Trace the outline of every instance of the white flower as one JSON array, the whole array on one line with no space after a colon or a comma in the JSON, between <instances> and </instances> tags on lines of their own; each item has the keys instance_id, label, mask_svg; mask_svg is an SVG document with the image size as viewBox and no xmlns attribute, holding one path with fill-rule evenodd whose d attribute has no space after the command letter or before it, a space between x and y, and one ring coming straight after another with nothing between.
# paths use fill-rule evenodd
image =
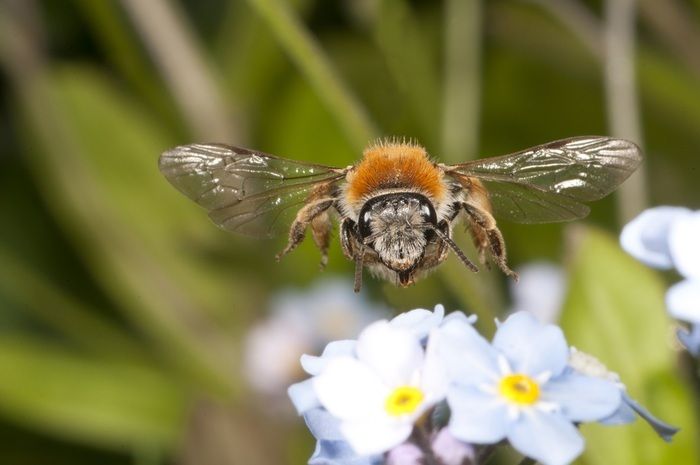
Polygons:
<instances>
[{"instance_id":1,"label":"white flower","mask_svg":"<svg viewBox=\"0 0 700 465\"><path fill-rule=\"evenodd\" d=\"M411 332L419 341L424 342L431 330L439 326L445 318L445 310L443 305L437 304L432 312L426 309L414 309L398 315L389 321L393 327L404 329ZM315 375L319 374L330 358L342 355L350 355L354 354L356 340L340 340L329 343L323 351L322 356L316 356L305 354L301 356L301 365L308 374ZM475 315L467 317L461 312L454 312L448 318L465 317L471 324L477 320Z\"/></svg>"},{"instance_id":2,"label":"white flower","mask_svg":"<svg viewBox=\"0 0 700 465\"><path fill-rule=\"evenodd\" d=\"M439 361L435 356L429 344L425 351L420 342L411 331L394 326L386 321L379 321L369 326L360 334L355 347L355 356L335 356L328 361L320 374L312 379L313 388L321 405L332 415L340 420L340 431L358 455L382 453L403 442L410 436L415 421L430 407L444 398L447 382Z\"/></svg>"},{"instance_id":3,"label":"white flower","mask_svg":"<svg viewBox=\"0 0 700 465\"><path fill-rule=\"evenodd\" d=\"M545 262L534 262L521 267L516 270L519 276L518 283L510 281L510 287L513 303L510 313L525 311L535 315L542 323L555 323L558 319L563 303L566 292L566 277L561 268L553 264Z\"/></svg>"}]
</instances>

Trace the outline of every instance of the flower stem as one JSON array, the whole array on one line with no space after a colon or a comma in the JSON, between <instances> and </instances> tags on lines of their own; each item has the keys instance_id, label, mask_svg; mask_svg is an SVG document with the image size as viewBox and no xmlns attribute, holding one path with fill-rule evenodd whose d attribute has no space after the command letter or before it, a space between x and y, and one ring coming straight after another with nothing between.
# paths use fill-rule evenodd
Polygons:
<instances>
[{"instance_id":1,"label":"flower stem","mask_svg":"<svg viewBox=\"0 0 700 465\"><path fill-rule=\"evenodd\" d=\"M608 0L606 3L604 29L605 36L604 77L609 128L613 136L629 139L641 146L643 146L635 73L635 57L636 39L635 35L636 17L636 0ZM644 209L647 203L648 193L644 166L642 165L618 191L618 209L620 220L624 224Z\"/></svg>"},{"instance_id":2,"label":"flower stem","mask_svg":"<svg viewBox=\"0 0 700 465\"><path fill-rule=\"evenodd\" d=\"M477 157L480 113L482 26L482 0L448 0L445 4L444 28L445 32L445 53L444 57L445 67L442 123L442 149L441 158L450 163L460 162Z\"/></svg>"},{"instance_id":3,"label":"flower stem","mask_svg":"<svg viewBox=\"0 0 700 465\"><path fill-rule=\"evenodd\" d=\"M295 63L330 111L345 131L351 143L360 150L377 135L377 129L364 108L351 92L342 80L337 70L319 44L301 22L287 3L279 0L247 0L251 6L265 22L289 56Z\"/></svg>"}]
</instances>

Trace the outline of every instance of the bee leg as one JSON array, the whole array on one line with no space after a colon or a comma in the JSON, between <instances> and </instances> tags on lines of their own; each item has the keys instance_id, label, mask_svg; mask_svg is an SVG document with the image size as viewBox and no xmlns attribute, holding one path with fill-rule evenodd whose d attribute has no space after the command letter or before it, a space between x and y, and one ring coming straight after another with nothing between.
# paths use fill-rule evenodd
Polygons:
<instances>
[{"instance_id":1,"label":"bee leg","mask_svg":"<svg viewBox=\"0 0 700 465\"><path fill-rule=\"evenodd\" d=\"M360 244L360 248L355 257L355 262L354 285L354 292L359 293L361 289L362 285L362 273L364 265L365 246Z\"/></svg>"},{"instance_id":2,"label":"bee leg","mask_svg":"<svg viewBox=\"0 0 700 465\"><path fill-rule=\"evenodd\" d=\"M340 229L341 246L344 254L348 259L355 262L354 283L354 290L356 293L360 291L362 286L362 273L364 265L365 251L365 245L358 239L357 230L357 224L352 220L346 217L341 224ZM355 243L359 244L356 250Z\"/></svg>"},{"instance_id":3,"label":"bee leg","mask_svg":"<svg viewBox=\"0 0 700 465\"><path fill-rule=\"evenodd\" d=\"M305 236L307 226L317 217L333 205L334 199L321 199L310 203L301 208L298 212L295 219L290 227L289 238L287 245L281 252L276 255L277 262L284 256L296 248L303 240Z\"/></svg>"},{"instance_id":4,"label":"bee leg","mask_svg":"<svg viewBox=\"0 0 700 465\"><path fill-rule=\"evenodd\" d=\"M467 228L471 236L478 253L479 262L490 270L490 263L488 263L486 255L490 248L490 244L486 230L474 221L470 221Z\"/></svg>"},{"instance_id":5,"label":"bee leg","mask_svg":"<svg viewBox=\"0 0 700 465\"><path fill-rule=\"evenodd\" d=\"M506 253L505 242L493 216L487 211L465 202L463 207L470 219L470 221L483 231L488 243L492 258L499 267L507 276L512 277L516 282L518 279L518 275L508 267ZM476 246L481 248L481 242Z\"/></svg>"},{"instance_id":6,"label":"bee leg","mask_svg":"<svg viewBox=\"0 0 700 465\"><path fill-rule=\"evenodd\" d=\"M311 229L314 242L319 249L321 253L320 269L324 270L328 262L328 249L330 244L330 240L332 225L328 211L323 211L314 218L311 222Z\"/></svg>"}]
</instances>

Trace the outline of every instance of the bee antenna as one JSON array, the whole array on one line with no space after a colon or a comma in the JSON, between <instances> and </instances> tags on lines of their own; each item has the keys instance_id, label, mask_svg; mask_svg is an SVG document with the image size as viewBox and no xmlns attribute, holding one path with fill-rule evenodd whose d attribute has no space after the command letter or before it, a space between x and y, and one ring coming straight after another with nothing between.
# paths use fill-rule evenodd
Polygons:
<instances>
[{"instance_id":1,"label":"bee antenna","mask_svg":"<svg viewBox=\"0 0 700 465\"><path fill-rule=\"evenodd\" d=\"M354 292L359 293L362 285L362 280L363 262L365 251L365 247L362 243L358 252L355 256L355 262L354 285Z\"/></svg>"},{"instance_id":2,"label":"bee antenna","mask_svg":"<svg viewBox=\"0 0 700 465\"><path fill-rule=\"evenodd\" d=\"M472 271L477 272L479 271L478 267L466 257L466 256L456 243L447 235L435 227L430 228L435 232L437 236L445 242L453 251L464 265Z\"/></svg>"}]
</instances>

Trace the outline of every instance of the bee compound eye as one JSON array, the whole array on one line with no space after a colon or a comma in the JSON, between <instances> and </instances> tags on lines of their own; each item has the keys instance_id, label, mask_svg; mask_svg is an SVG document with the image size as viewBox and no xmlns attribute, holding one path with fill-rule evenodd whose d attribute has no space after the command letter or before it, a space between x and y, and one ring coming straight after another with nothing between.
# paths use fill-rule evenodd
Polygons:
<instances>
[{"instance_id":1,"label":"bee compound eye","mask_svg":"<svg viewBox=\"0 0 700 465\"><path fill-rule=\"evenodd\" d=\"M358 219L358 229L361 237L364 238L368 237L371 233L371 227L372 215L369 210L362 213Z\"/></svg>"},{"instance_id":2,"label":"bee compound eye","mask_svg":"<svg viewBox=\"0 0 700 465\"><path fill-rule=\"evenodd\" d=\"M421 215L426 222L436 225L437 223L437 218L435 210L432 204L428 201L421 201L420 206L420 211Z\"/></svg>"}]
</instances>

